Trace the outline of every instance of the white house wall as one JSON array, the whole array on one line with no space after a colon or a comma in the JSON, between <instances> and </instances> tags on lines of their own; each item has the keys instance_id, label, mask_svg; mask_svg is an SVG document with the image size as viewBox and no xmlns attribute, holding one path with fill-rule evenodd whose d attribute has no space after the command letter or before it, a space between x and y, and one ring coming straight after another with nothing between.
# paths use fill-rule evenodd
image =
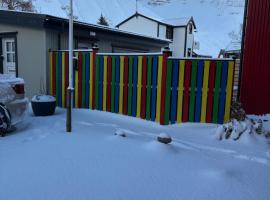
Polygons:
<instances>
[{"instance_id":1,"label":"white house wall","mask_svg":"<svg viewBox=\"0 0 270 200\"><path fill-rule=\"evenodd\" d=\"M173 41L170 45L170 48L172 52L172 56L175 57L184 57L185 41L185 30L187 30L183 27L177 27L179 28L174 28L173 37Z\"/></svg>"},{"instance_id":2,"label":"white house wall","mask_svg":"<svg viewBox=\"0 0 270 200\"><path fill-rule=\"evenodd\" d=\"M189 47L191 49L191 53L193 51L194 37L193 30L191 35L190 33L189 35L189 31L187 34L187 41L186 48L186 52L188 52ZM194 26L193 29L194 31Z\"/></svg>"},{"instance_id":3,"label":"white house wall","mask_svg":"<svg viewBox=\"0 0 270 200\"><path fill-rule=\"evenodd\" d=\"M46 41L45 31L40 30L42 29L26 28L21 26L17 26L7 25L1 24L0 28L0 32L17 32L17 36L18 70L18 76L24 78L25 82L26 96L31 97L35 94L39 94L41 83L46 87L46 54L45 39Z\"/></svg>"},{"instance_id":4,"label":"white house wall","mask_svg":"<svg viewBox=\"0 0 270 200\"><path fill-rule=\"evenodd\" d=\"M135 33L143 34L149 36L153 37L157 37L157 22L155 22L153 21L140 16L136 17L134 17L130 19L130 20L123 24L119 26L119 29Z\"/></svg>"}]
</instances>

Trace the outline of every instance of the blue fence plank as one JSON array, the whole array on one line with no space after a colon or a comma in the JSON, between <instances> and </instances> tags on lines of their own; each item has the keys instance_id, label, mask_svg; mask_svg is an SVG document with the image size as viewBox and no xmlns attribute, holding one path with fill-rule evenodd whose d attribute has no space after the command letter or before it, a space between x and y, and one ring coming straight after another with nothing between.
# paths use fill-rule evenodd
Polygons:
<instances>
[{"instance_id":1,"label":"blue fence plank","mask_svg":"<svg viewBox=\"0 0 270 200\"><path fill-rule=\"evenodd\" d=\"M100 56L99 59L99 91L98 95L99 93L98 104L98 109L101 110L102 110L103 106L103 71L104 67L103 56Z\"/></svg>"},{"instance_id":2,"label":"blue fence plank","mask_svg":"<svg viewBox=\"0 0 270 200\"><path fill-rule=\"evenodd\" d=\"M132 68L133 73L132 90L133 90L132 93L132 116L135 117L136 117L136 110L137 106L136 108L137 102L136 104L137 100L137 85L138 63L138 56L134 56L133 59L133 70Z\"/></svg>"},{"instance_id":3,"label":"blue fence plank","mask_svg":"<svg viewBox=\"0 0 270 200\"><path fill-rule=\"evenodd\" d=\"M115 82L116 80L115 89L115 113L119 113L119 89L120 73L120 58L118 55L116 58L116 62L115 71L116 69L115 76Z\"/></svg>"},{"instance_id":4,"label":"blue fence plank","mask_svg":"<svg viewBox=\"0 0 270 200\"><path fill-rule=\"evenodd\" d=\"M174 124L176 121L177 102L177 93L178 79L179 63L179 61L177 60L173 60L172 81L172 90L171 107L171 116L170 118L171 124Z\"/></svg>"},{"instance_id":5,"label":"blue fence plank","mask_svg":"<svg viewBox=\"0 0 270 200\"><path fill-rule=\"evenodd\" d=\"M154 56L153 58L152 77L152 88L151 105L151 121L155 121L156 113L156 106L157 90L157 76L158 68L157 70L158 64L158 56Z\"/></svg>"},{"instance_id":6,"label":"blue fence plank","mask_svg":"<svg viewBox=\"0 0 270 200\"><path fill-rule=\"evenodd\" d=\"M218 123L221 124L223 123L224 119L225 106L226 92L227 79L228 73L228 61L223 61L222 66L221 84L221 90L219 102L218 120Z\"/></svg>"},{"instance_id":7,"label":"blue fence plank","mask_svg":"<svg viewBox=\"0 0 270 200\"><path fill-rule=\"evenodd\" d=\"M195 112L195 122L200 122L201 114L201 109L202 93L203 76L204 66L204 61L199 61L198 65L197 82L197 87L196 85L197 89L196 95Z\"/></svg>"}]
</instances>

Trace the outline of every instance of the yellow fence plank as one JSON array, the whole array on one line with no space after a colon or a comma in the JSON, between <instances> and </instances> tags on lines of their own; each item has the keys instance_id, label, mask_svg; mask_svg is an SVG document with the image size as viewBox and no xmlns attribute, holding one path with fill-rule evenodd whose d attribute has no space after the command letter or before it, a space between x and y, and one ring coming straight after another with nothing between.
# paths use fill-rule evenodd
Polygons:
<instances>
[{"instance_id":1,"label":"yellow fence plank","mask_svg":"<svg viewBox=\"0 0 270 200\"><path fill-rule=\"evenodd\" d=\"M205 61L204 64L204 72L203 83L202 94L202 98L201 115L201 122L204 123L206 122L206 116L207 102L208 90L209 74L210 65L210 61Z\"/></svg>"},{"instance_id":2,"label":"yellow fence plank","mask_svg":"<svg viewBox=\"0 0 270 200\"><path fill-rule=\"evenodd\" d=\"M182 121L182 116L183 100L183 94L184 86L183 88L184 82L184 76L185 66L185 62L184 60L180 60L179 67L179 73L178 77L179 75L178 87L178 91L177 108L177 123L181 123Z\"/></svg>"},{"instance_id":3,"label":"yellow fence plank","mask_svg":"<svg viewBox=\"0 0 270 200\"><path fill-rule=\"evenodd\" d=\"M137 108L136 117L140 118L141 104L141 94L142 78L142 56L139 56L138 59L138 77L137 92Z\"/></svg>"}]
</instances>

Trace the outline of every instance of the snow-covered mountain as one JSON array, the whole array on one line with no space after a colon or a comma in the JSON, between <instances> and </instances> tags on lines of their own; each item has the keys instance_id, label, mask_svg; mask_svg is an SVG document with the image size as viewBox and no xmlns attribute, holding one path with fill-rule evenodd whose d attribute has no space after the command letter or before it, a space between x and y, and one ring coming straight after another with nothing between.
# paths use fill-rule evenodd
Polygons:
<instances>
[{"instance_id":1,"label":"snow-covered mountain","mask_svg":"<svg viewBox=\"0 0 270 200\"><path fill-rule=\"evenodd\" d=\"M243 19L244 5L244 0L172 0L168 3L158 6L150 5L148 4L149 0L138 0L138 11L148 16L166 19L189 16L193 16L197 27L196 40L200 42L200 49L198 53L209 55L216 56L221 48L225 48L230 43L231 39L228 34L233 31L237 32ZM75 14L78 18L78 20L90 23L96 23L101 14L102 13L109 21L110 26L114 26L126 18L135 13L136 9L136 0L74 0L74 10ZM37 12L49 14L62 17L66 17L66 11L62 8L68 5L69 0L34 0L33 2Z\"/></svg>"}]
</instances>

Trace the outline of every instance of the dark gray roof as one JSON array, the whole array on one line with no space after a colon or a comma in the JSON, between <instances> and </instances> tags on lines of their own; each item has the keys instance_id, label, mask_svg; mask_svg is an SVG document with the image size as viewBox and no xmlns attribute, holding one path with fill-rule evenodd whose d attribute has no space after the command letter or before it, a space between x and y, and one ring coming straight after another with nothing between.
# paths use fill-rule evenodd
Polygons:
<instances>
[{"instance_id":1,"label":"dark gray roof","mask_svg":"<svg viewBox=\"0 0 270 200\"><path fill-rule=\"evenodd\" d=\"M14 11L4 10L0 10L0 23L19 25L31 27L48 28L56 28L64 24L68 26L68 20L67 18L63 18L57 17L51 15L43 14L28 12ZM148 40L157 41L161 43L170 43L171 41L166 39L162 39L155 37L148 36L141 34L134 33L117 29L118 28L113 28L100 25L93 24L81 22L79 21L74 21L74 27L81 27L88 28L92 30L97 30L103 32L112 33L110 34L124 35L129 37L142 38Z\"/></svg>"}]
</instances>

